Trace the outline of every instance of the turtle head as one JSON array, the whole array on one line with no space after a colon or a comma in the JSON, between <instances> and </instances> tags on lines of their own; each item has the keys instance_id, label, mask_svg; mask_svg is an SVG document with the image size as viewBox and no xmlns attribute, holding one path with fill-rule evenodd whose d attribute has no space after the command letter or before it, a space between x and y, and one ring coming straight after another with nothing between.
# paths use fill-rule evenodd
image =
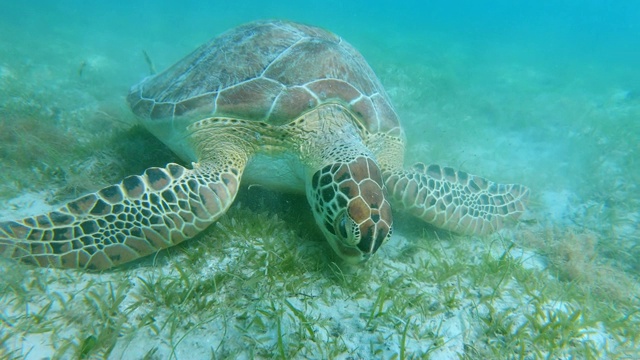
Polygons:
<instances>
[{"instance_id":1,"label":"turtle head","mask_svg":"<svg viewBox=\"0 0 640 360\"><path fill-rule=\"evenodd\" d=\"M316 221L324 233L333 249L344 259L349 262L356 263L367 260L384 242L390 238L392 230L392 218L391 207L385 195L384 185L379 167L372 159L366 156L359 156L351 161L334 163L326 166L314 173L307 193Z\"/></svg>"}]
</instances>

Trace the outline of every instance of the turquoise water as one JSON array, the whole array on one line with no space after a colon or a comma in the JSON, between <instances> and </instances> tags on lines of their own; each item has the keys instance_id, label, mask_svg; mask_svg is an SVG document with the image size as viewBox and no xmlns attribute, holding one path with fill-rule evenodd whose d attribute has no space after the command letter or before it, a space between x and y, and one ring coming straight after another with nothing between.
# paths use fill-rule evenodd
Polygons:
<instances>
[{"instance_id":1,"label":"turquoise water","mask_svg":"<svg viewBox=\"0 0 640 360\"><path fill-rule=\"evenodd\" d=\"M625 1L613 4L601 1L526 2L495 1L490 3L457 1L449 4L438 2L423 4L416 2L313 2L301 4L282 2L257 3L243 2L239 5L213 2L204 2L138 1L130 4L117 2L44 1L25 4L9 3L3 6L2 25L3 61L10 63L24 59L16 55L30 56L34 61L41 57L54 64L64 59L69 62L95 54L107 55L119 68L117 80L128 80L127 84L137 81L144 73L145 66L133 55L142 47L154 56L159 67L167 66L216 34L236 25L256 19L275 18L294 20L328 28L354 43L380 72L381 53L403 62L419 62L427 49L440 53L456 46L481 63L500 63L510 59L551 68L592 68L590 75L599 81L627 79L631 84L635 81L633 67L639 59L637 22L640 10L635 2Z\"/></svg>"},{"instance_id":2,"label":"turquoise water","mask_svg":"<svg viewBox=\"0 0 640 360\"><path fill-rule=\"evenodd\" d=\"M590 272L615 272L609 279L631 288L619 314L635 316L627 310L638 303L637 281L640 268L640 212L640 167L640 3L633 1L440 1L436 2L360 1L259 2L149 1L114 2L102 1L35 1L2 3L0 14L0 151L2 168L2 219L7 219L23 210L10 204L11 199L73 182L78 192L52 196L63 200L120 180L128 159L101 159L93 161L110 169L99 175L100 184L86 184L83 173L67 169L63 177L52 163L70 167L81 162L85 148L68 143L72 140L82 144L125 131L133 120L124 100L130 86L150 74L143 52L147 52L158 71L166 68L214 36L230 28L252 20L273 18L297 21L322 27L337 33L361 51L380 78L395 105L408 137L407 163L419 161L449 165L502 182L526 184L532 191L530 211L522 225L513 231L516 246L544 255L551 276L578 283ZM569 234L588 235L572 238L590 243L588 259L578 264L565 260L565 269L549 254L573 243L560 241ZM20 144L31 143L34 123L50 129L33 136L56 135L53 146L36 147L32 154ZM532 245L526 240L549 232L559 235ZM159 166L163 158L173 160L165 149L161 159L150 157L151 164L136 166ZM597 277L590 279L594 288L612 286ZM411 225L399 225L399 235L409 234ZM574 276L569 267L590 267ZM2 341L7 353L17 345ZM132 153L130 158L144 162L140 153ZM636 338L625 344L633 350ZM111 145L102 143L101 153Z\"/></svg>"}]
</instances>

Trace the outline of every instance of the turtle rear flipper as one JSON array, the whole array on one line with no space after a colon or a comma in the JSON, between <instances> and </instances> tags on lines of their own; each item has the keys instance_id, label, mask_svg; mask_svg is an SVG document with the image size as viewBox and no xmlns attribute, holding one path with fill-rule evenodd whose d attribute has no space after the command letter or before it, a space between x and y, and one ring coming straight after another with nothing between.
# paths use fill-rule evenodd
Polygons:
<instances>
[{"instance_id":1,"label":"turtle rear flipper","mask_svg":"<svg viewBox=\"0 0 640 360\"><path fill-rule=\"evenodd\" d=\"M239 185L242 169L228 166L222 167L195 164L192 170L177 164L169 164L164 168L148 168L142 176L130 176L117 185L109 186L95 193L89 194L68 203L57 211L13 221L0 222L0 254L39 266L49 266L63 268L82 268L92 270L106 269L150 254L164 248L172 246L196 235L222 215L233 201Z\"/></svg>"},{"instance_id":2,"label":"turtle rear flipper","mask_svg":"<svg viewBox=\"0 0 640 360\"><path fill-rule=\"evenodd\" d=\"M450 168L433 165L427 166L419 162L408 170L395 170L385 174L386 187L396 208L403 209L415 216L437 227L457 233L471 235L485 235L501 229L506 222L517 220L524 211L529 192L526 186L515 184L498 184L483 178Z\"/></svg>"}]
</instances>

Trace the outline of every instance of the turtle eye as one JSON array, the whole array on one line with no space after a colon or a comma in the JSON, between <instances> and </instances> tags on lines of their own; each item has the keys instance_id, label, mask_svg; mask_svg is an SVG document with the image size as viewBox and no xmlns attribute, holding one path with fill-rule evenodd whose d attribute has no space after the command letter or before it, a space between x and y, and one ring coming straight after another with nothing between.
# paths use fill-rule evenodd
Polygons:
<instances>
[{"instance_id":1,"label":"turtle eye","mask_svg":"<svg viewBox=\"0 0 640 360\"><path fill-rule=\"evenodd\" d=\"M347 230L347 215L346 213L341 216L340 216L338 221L337 222L336 227L341 237L346 240L349 238Z\"/></svg>"},{"instance_id":2,"label":"turtle eye","mask_svg":"<svg viewBox=\"0 0 640 360\"><path fill-rule=\"evenodd\" d=\"M344 244L350 246L354 246L360 242L359 232L357 230L357 226L348 214L347 212L343 212L336 217L334 224L334 228L336 233Z\"/></svg>"}]
</instances>

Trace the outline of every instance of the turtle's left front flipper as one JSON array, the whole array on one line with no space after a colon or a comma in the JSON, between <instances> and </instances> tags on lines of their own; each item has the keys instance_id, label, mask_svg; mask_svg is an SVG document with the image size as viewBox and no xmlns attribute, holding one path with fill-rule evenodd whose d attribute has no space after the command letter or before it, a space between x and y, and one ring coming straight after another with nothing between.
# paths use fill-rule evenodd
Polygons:
<instances>
[{"instance_id":1,"label":"turtle's left front flipper","mask_svg":"<svg viewBox=\"0 0 640 360\"><path fill-rule=\"evenodd\" d=\"M457 233L483 235L499 230L507 222L517 220L524 211L529 192L526 186L515 184L497 184L486 179L447 167L418 163L408 170L399 170L389 171L384 174L387 189L395 209L403 209L415 216L437 227Z\"/></svg>"},{"instance_id":2,"label":"turtle's left front flipper","mask_svg":"<svg viewBox=\"0 0 640 360\"><path fill-rule=\"evenodd\" d=\"M82 268L92 270L106 269L150 254L164 248L172 246L194 236L220 217L229 207L237 192L244 164L225 164L217 166L213 164L194 164L194 169L189 169L177 164L169 164L164 168L148 168L142 176L130 176L119 184L108 187L70 202L58 210L45 214L14 221L0 221L0 255L36 265L69 268Z\"/></svg>"}]
</instances>

